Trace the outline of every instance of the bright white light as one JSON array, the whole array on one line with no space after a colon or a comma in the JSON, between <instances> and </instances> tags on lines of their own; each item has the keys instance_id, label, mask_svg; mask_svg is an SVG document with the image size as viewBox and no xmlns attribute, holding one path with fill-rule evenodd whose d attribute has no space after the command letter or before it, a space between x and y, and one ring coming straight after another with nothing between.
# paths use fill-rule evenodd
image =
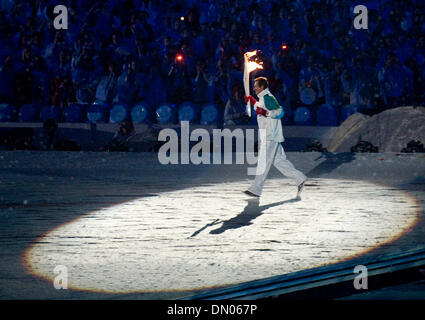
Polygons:
<instances>
[{"instance_id":1,"label":"bright white light","mask_svg":"<svg viewBox=\"0 0 425 320\"><path fill-rule=\"evenodd\" d=\"M53 281L56 275L53 271L57 265L66 266L68 271L68 288L116 292L131 292L181 290L230 284L283 274L343 260L393 240L401 235L416 222L419 215L414 199L399 190L366 182L328 179L311 179L305 189L301 201L293 200L297 189L289 179L271 179L266 182L263 196L259 202L241 193L249 186L249 181L215 184L160 194L92 212L52 231L32 246L26 253L27 268L35 274Z\"/></svg>"},{"instance_id":2,"label":"bright white light","mask_svg":"<svg viewBox=\"0 0 425 320\"><path fill-rule=\"evenodd\" d=\"M248 73L249 73L257 69L263 69L263 66L260 64L254 61L246 61L245 64L246 62ZM257 52L256 50L251 52L246 52L245 54L247 58L249 58L257 54Z\"/></svg>"}]
</instances>

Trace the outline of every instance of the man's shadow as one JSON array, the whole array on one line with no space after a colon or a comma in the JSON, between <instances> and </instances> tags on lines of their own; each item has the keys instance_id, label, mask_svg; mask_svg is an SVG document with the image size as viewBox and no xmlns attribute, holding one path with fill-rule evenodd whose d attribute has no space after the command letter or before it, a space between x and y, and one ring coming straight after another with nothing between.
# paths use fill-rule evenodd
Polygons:
<instances>
[{"instance_id":1,"label":"man's shadow","mask_svg":"<svg viewBox=\"0 0 425 320\"><path fill-rule=\"evenodd\" d=\"M255 198L247 200L247 204L242 212L235 217L228 220L220 221L220 219L217 219L211 223L208 224L193 233L190 237L194 237L202 231L209 227L222 223L220 227L209 232L211 234L220 234L230 229L235 229L246 226L251 225L253 220L260 216L267 209L288 203L292 203L300 201L301 199L297 197L289 200L281 201L273 203L267 205L259 206L259 198Z\"/></svg>"},{"instance_id":2,"label":"man's shadow","mask_svg":"<svg viewBox=\"0 0 425 320\"><path fill-rule=\"evenodd\" d=\"M351 162L355 160L355 154L350 152L346 152L335 154L329 152L325 152L313 161L316 161L324 157L326 160L315 167L307 173L306 172L307 177L314 177L329 173L333 171L343 164Z\"/></svg>"}]
</instances>

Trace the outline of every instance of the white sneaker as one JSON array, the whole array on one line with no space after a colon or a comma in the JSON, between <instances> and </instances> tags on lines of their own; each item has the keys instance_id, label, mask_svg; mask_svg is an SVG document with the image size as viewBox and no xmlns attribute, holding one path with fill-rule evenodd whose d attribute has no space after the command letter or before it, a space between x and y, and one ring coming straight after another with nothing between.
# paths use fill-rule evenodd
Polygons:
<instances>
[{"instance_id":1,"label":"white sneaker","mask_svg":"<svg viewBox=\"0 0 425 320\"><path fill-rule=\"evenodd\" d=\"M248 195L254 197L258 197L256 198L260 197L260 196L253 193L248 190L242 192Z\"/></svg>"}]
</instances>

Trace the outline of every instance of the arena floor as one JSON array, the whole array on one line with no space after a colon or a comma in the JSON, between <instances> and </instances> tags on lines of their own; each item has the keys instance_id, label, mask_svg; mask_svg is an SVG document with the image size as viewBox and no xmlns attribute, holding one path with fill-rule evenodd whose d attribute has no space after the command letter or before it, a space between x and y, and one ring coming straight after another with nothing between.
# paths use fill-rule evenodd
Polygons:
<instances>
[{"instance_id":1,"label":"arena floor","mask_svg":"<svg viewBox=\"0 0 425 320\"><path fill-rule=\"evenodd\" d=\"M300 199L296 199L296 186L273 168L260 200L251 199L241 192L248 187L251 177L247 175L247 165L161 165L154 153L125 153L0 151L0 299L176 299L206 289L284 274L349 260L400 252L424 247L425 154L354 154L288 153L288 158L310 178ZM66 269L68 290L55 289L55 278Z\"/></svg>"}]
</instances>

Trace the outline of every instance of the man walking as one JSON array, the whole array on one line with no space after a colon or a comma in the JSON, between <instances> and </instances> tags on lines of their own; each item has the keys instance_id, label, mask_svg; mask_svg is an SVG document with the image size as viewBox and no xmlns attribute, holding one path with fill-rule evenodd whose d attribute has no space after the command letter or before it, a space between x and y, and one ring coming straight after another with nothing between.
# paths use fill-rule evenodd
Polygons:
<instances>
[{"instance_id":1,"label":"man walking","mask_svg":"<svg viewBox=\"0 0 425 320\"><path fill-rule=\"evenodd\" d=\"M255 79L253 90L260 100L258 101L250 95L245 97L245 104L249 101L256 111L259 130L265 130L265 141L260 141L260 147L258 160L256 177L252 184L244 193L254 197L260 197L264 183L267 177L269 171L272 164L284 175L294 180L298 187L297 197L299 198L307 178L302 172L298 171L286 157L285 153L281 144L284 140L282 129L281 118L283 117L284 111L275 98L270 92L268 88L268 80L264 77L260 77Z\"/></svg>"}]
</instances>

